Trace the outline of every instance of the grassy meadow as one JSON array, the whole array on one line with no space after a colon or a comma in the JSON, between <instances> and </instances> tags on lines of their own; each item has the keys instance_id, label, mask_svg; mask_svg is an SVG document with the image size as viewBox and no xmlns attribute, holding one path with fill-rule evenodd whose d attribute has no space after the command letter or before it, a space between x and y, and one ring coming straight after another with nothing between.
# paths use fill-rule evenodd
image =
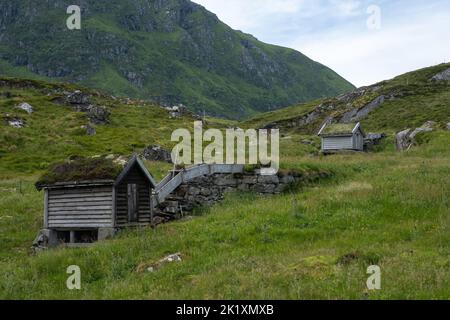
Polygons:
<instances>
[{"instance_id":1,"label":"grassy meadow","mask_svg":"<svg viewBox=\"0 0 450 320\"><path fill-rule=\"evenodd\" d=\"M299 143L303 136L286 136L281 140L282 168L307 171L312 169L332 172L331 178L301 185L281 195L266 197L246 193L228 194L225 201L213 207L200 210L193 217L160 226L156 229L144 228L122 231L117 238L98 243L88 248L60 248L32 254L30 248L32 241L42 224L43 194L34 189L36 175L6 176L0 181L0 298L7 299L450 299L450 162L450 131L438 131L421 135L421 144L402 154L394 152L391 139L375 153L322 156L314 154L319 142L306 146ZM66 287L66 267L74 264L80 266L82 274L82 290L69 291ZM366 287L367 267L375 264L381 267L382 290L368 291ZM139 271L165 256L177 252L181 253L184 261L167 265L153 273ZM160 165L154 162L150 167L156 169ZM159 179L165 170L160 170Z\"/></svg>"}]
</instances>

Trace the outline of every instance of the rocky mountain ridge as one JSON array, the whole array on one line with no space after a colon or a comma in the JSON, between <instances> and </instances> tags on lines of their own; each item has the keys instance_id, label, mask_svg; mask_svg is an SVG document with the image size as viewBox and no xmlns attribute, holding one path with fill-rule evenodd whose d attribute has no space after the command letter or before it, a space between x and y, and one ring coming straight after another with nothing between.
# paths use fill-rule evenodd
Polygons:
<instances>
[{"instance_id":1,"label":"rocky mountain ridge","mask_svg":"<svg viewBox=\"0 0 450 320\"><path fill-rule=\"evenodd\" d=\"M192 111L238 119L254 114L314 99L333 96L352 89L352 85L331 70L296 51L263 43L252 36L232 29L220 21L217 16L189 0L86 0L78 1L81 11L81 30L68 30L66 26L66 9L71 3L65 0L43 1L0 1L0 74L25 78L33 77L45 80L69 81L106 91L112 94L152 100L169 107L182 103Z\"/></svg>"}]
</instances>

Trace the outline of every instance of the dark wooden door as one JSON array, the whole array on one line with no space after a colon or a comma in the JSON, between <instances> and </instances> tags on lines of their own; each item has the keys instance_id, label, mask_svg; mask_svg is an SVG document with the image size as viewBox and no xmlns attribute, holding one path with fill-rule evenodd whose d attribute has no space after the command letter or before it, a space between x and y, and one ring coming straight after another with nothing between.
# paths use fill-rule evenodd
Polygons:
<instances>
[{"instance_id":1,"label":"dark wooden door","mask_svg":"<svg viewBox=\"0 0 450 320\"><path fill-rule=\"evenodd\" d=\"M129 222L137 222L138 220L138 210L139 212L138 203L138 188L137 184L128 184L127 192L128 204L128 218Z\"/></svg>"}]
</instances>

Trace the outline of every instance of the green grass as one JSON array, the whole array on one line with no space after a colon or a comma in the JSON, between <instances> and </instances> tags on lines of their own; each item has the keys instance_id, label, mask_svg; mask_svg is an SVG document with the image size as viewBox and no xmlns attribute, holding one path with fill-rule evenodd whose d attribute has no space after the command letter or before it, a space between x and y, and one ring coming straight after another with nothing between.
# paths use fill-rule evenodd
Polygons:
<instances>
[{"instance_id":1,"label":"green grass","mask_svg":"<svg viewBox=\"0 0 450 320\"><path fill-rule=\"evenodd\" d=\"M318 168L334 172L334 177L279 196L263 197L252 194L229 194L223 203L202 211L194 218L163 225L156 229L144 228L124 231L116 238L81 249L56 249L32 255L28 247L42 223L42 195L32 187L35 177L1 180L2 195L0 203L1 253L0 297L10 299L54 298L73 299L177 299L442 299L450 299L449 231L450 165L448 161L449 151L442 148L442 143L450 144L449 132L435 132L425 136L422 144L401 155L389 150L373 154L341 155L312 158L299 149L283 155L283 167L294 169ZM184 261L166 266L154 273L138 273L138 266L154 262L168 254L181 251ZM82 291L70 291L65 288L66 267L73 264L80 265L82 272ZM369 292L365 287L367 266L378 264L382 271L382 290ZM295 149L296 143L285 139L285 148ZM17 190L22 179L22 194Z\"/></svg>"},{"instance_id":2,"label":"green grass","mask_svg":"<svg viewBox=\"0 0 450 320\"><path fill-rule=\"evenodd\" d=\"M243 125L247 127L263 127L269 124L275 124L286 131L291 131L306 134L314 134L318 132L325 119L329 116L338 118L351 109L363 107L381 95L386 97L385 102L361 120L362 127L365 132L384 132L390 134L409 128L419 127L427 121L432 120L438 122L441 127L450 121L450 81L433 82L429 81L434 75L450 67L449 63L418 70L399 76L391 80L381 82L375 85L379 89L373 92L369 90L349 103L337 99L337 98L317 100L258 115L244 122ZM296 125L296 120L308 114L320 105L333 106L307 125ZM394 94L395 98L388 98Z\"/></svg>"},{"instance_id":3,"label":"green grass","mask_svg":"<svg viewBox=\"0 0 450 320\"><path fill-rule=\"evenodd\" d=\"M55 104L52 100L57 94L48 95L41 89L32 89L28 90L2 87L0 91L0 114L24 119L27 127L20 129L10 127L3 119L0 123L0 175L32 174L37 171L46 169L51 163L61 161L72 155L89 156L110 154L127 155L141 151L147 146L153 144L160 144L168 148L172 145L170 138L172 131L177 128L192 127L194 120L188 117L180 119L169 119L168 112L156 105L134 101L129 105L119 100L113 100L106 96L95 97L98 104L107 106L111 112L110 125L96 125L97 134L93 136L87 136L82 126L87 124L88 120L85 113L75 111L67 106ZM22 102L27 102L34 107L34 113L29 115L24 111L14 108ZM6 98L5 93L9 93L10 97Z\"/></svg>"},{"instance_id":4,"label":"green grass","mask_svg":"<svg viewBox=\"0 0 450 320\"><path fill-rule=\"evenodd\" d=\"M33 255L30 245L43 224L43 193L36 190L34 184L50 163L63 160L72 155L90 156L111 154L128 155L154 143L171 148L170 135L175 128L192 128L192 118L169 119L167 112L153 104L137 101L127 104L121 99L98 95L94 99L111 110L111 124L96 127L97 135L89 138L81 127L88 122L85 114L51 102L55 95L46 93L55 88L52 84L37 82L33 89L0 88L0 114L22 117L27 125L22 129L14 129L0 121L0 282L0 299L177 299L450 299L450 209L450 131L442 130L419 134L415 145L406 153L395 152L393 132L436 118L442 123L448 118L448 97L445 84L423 84L437 69L426 69L409 75L408 86L403 86L404 78L399 77L384 85L386 89L412 90L414 94L387 102L363 122L364 128L386 130L388 138L371 153L324 156L320 154L320 139L301 130L280 128L281 170L301 172L305 182L281 195L265 197L247 193L227 194L225 201L209 209L199 209L194 217L156 227L123 230L116 238L78 249L58 248ZM207 117L208 126L221 128L230 126L257 127L272 121L289 120L309 111L318 101L263 115L244 124ZM138 269L174 252L181 252L184 261L167 265L154 273L139 273ZM80 265L82 273L82 291L69 291L66 287L66 268L73 264ZM366 290L367 266L378 264L382 272L382 288L379 292ZM147 167L157 180L162 179L173 165L156 162L146 162ZM30 116L14 107L24 100L32 105L36 111ZM77 88L71 85L58 86L68 90ZM371 99L363 96L360 104Z\"/></svg>"}]
</instances>

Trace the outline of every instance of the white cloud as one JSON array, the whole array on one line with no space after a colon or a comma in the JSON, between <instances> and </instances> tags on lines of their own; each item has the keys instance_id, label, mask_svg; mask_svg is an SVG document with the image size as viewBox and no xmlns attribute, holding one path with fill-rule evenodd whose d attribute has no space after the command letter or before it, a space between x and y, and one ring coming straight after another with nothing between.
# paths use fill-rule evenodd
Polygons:
<instances>
[{"instance_id":1,"label":"white cloud","mask_svg":"<svg viewBox=\"0 0 450 320\"><path fill-rule=\"evenodd\" d=\"M297 49L311 58L328 66L357 86L366 85L390 78L405 72L450 60L450 41L448 41L448 30L450 30L450 7L447 0L429 0L425 2L413 0L407 2L379 0L217 0L194 0L218 15L220 19L232 27L254 35L263 41ZM370 4L380 5L382 12L381 30L369 30L365 22L369 16L366 11Z\"/></svg>"},{"instance_id":2,"label":"white cloud","mask_svg":"<svg viewBox=\"0 0 450 320\"><path fill-rule=\"evenodd\" d=\"M450 13L435 13L432 18L426 16L411 23L404 21L391 25L382 26L381 30L372 31L367 29L355 32L353 28L318 34L313 37L300 37L289 45L315 60L328 66L353 83L358 86L367 85L396 76L403 73L424 67L449 61L450 55L450 42L443 39L448 39L448 26L450 19Z\"/></svg>"}]
</instances>

